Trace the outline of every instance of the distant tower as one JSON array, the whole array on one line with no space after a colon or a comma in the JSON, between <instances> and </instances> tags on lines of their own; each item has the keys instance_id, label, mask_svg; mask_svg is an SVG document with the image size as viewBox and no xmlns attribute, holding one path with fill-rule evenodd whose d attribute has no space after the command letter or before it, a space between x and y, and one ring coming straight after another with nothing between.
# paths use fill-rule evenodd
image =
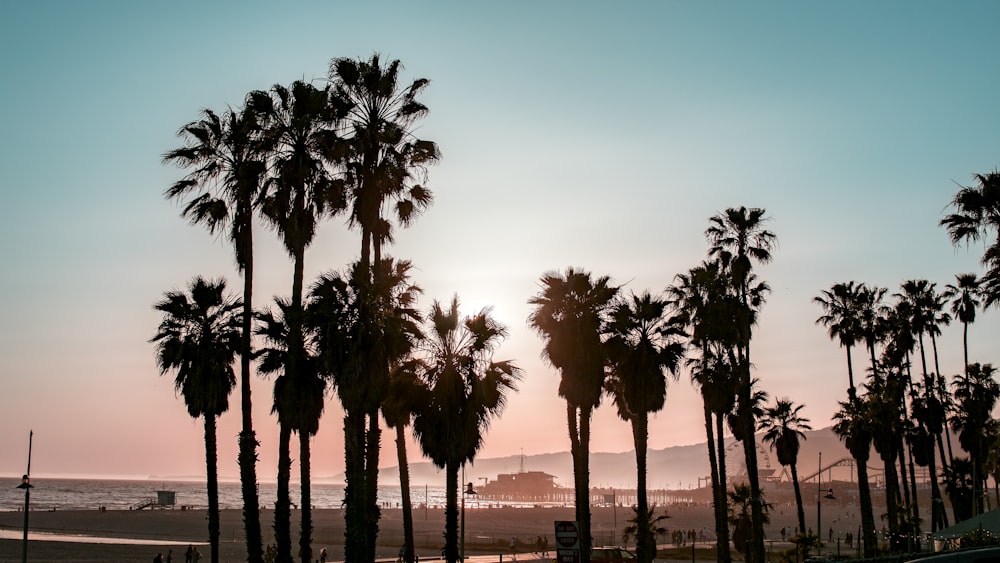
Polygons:
<instances>
[{"instance_id":1,"label":"distant tower","mask_svg":"<svg viewBox=\"0 0 1000 563\"><path fill-rule=\"evenodd\" d=\"M520 465L519 470L520 474L525 472L524 463L524 459L523 448L521 448Z\"/></svg>"}]
</instances>

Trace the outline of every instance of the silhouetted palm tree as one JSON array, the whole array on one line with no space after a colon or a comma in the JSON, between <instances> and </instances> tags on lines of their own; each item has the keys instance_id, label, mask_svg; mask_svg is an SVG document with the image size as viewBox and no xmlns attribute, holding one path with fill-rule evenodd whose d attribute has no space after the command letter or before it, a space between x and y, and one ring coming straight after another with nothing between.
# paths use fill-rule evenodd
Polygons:
<instances>
[{"instance_id":1,"label":"silhouetted palm tree","mask_svg":"<svg viewBox=\"0 0 1000 563\"><path fill-rule=\"evenodd\" d=\"M313 241L319 220L341 211L345 207L343 184L332 176L328 161L336 140L334 130L339 116L338 109L330 103L328 89L319 89L304 81L296 81L289 88L275 84L270 93L257 91L250 94L248 104L256 113L263 126L264 149L268 152L271 174L262 206L263 214L277 232L293 263L292 291L284 321L288 324L287 346L288 354L284 364L284 375L293 379L305 372L306 355L303 332L304 252ZM282 505L281 494L275 509L275 532L279 563L287 563L291 557L290 534L290 507ZM308 557L309 530L303 529L300 549L302 558Z\"/></svg>"},{"instance_id":2,"label":"silhouetted palm tree","mask_svg":"<svg viewBox=\"0 0 1000 563\"><path fill-rule=\"evenodd\" d=\"M806 439L804 431L812 429L807 420L799 414L804 405L795 405L787 398L776 400L774 406L765 408L764 415L759 424L760 429L765 432L763 439L771 444L772 449L776 451L779 463L790 468L797 507L798 526L800 530L806 530L803 505L797 470L797 458L800 447L800 439Z\"/></svg>"},{"instance_id":3,"label":"silhouetted palm tree","mask_svg":"<svg viewBox=\"0 0 1000 563\"><path fill-rule=\"evenodd\" d=\"M218 563L220 527L218 492L216 418L228 409L228 397L237 384L233 364L241 348L241 311L243 304L238 300L225 295L225 280L211 282L199 276L190 281L188 293L173 290L165 293L164 299L154 304L154 309L163 313L163 318L151 342L156 344L156 359L161 375L171 371L176 371L174 386L183 398L189 414L195 418L204 417L207 477L209 539L212 563Z\"/></svg>"},{"instance_id":4,"label":"silhouetted palm tree","mask_svg":"<svg viewBox=\"0 0 1000 563\"><path fill-rule=\"evenodd\" d=\"M385 216L386 205L392 203L397 221L406 226L432 202L432 193L425 187L426 168L441 158L436 143L415 137L416 125L429 109L416 98L430 82L422 77L405 86L400 81L401 61L383 62L377 53L367 59L335 58L330 62L329 75L335 99L345 108L344 137L338 148L338 159L345 169L346 186L351 207L350 224L360 228L362 235L360 267L369 282L357 285L362 292L380 283L383 244L393 241L392 224ZM356 550L364 549L366 559L374 559L379 516L377 501L378 464L380 436L378 409L387 389L390 359L379 355L380 347L370 347L358 351L369 356L367 378L358 380L358 384L369 387L372 400L358 404L345 404L349 419L345 427L347 448L361 448L347 456L353 465L346 468L348 558L353 558ZM378 307L371 296L362 300Z\"/></svg>"},{"instance_id":5,"label":"silhouetted palm tree","mask_svg":"<svg viewBox=\"0 0 1000 563\"><path fill-rule=\"evenodd\" d=\"M754 285L753 264L770 262L776 243L776 234L763 227L767 220L765 209L740 207L727 209L723 212L710 218L710 225L705 233L710 245L709 256L719 260L730 276L741 306L737 326L740 333L736 349L740 376L738 405L751 405L751 368L750 345L756 310L763 302L763 296L769 291L765 283ZM742 430L749 439L743 440L749 483L752 495L759 499L760 489L754 436L755 420L751 417L752 409L742 409ZM754 524L750 530L750 549L747 555L749 563L760 563L764 561L763 520L764 516L760 503L754 503L751 508Z\"/></svg>"},{"instance_id":6,"label":"silhouetted palm tree","mask_svg":"<svg viewBox=\"0 0 1000 563\"><path fill-rule=\"evenodd\" d=\"M941 220L939 224L946 228L953 244L974 242L983 239L986 249L980 261L987 269L982 280L982 287L985 305L990 307L1000 301L1000 171L995 171L985 174L974 174L975 186L962 186L954 197L950 205L956 211Z\"/></svg>"},{"instance_id":7,"label":"silhouetted palm tree","mask_svg":"<svg viewBox=\"0 0 1000 563\"><path fill-rule=\"evenodd\" d=\"M291 355L290 338L291 328L288 322L292 305L287 299L275 298L276 310L264 310L257 315L258 321L257 334L263 337L266 345L259 352L260 358L259 371L264 374L278 374L274 384L272 412L279 417L279 461L277 491L279 505L290 504L289 487L291 459L289 449L291 432L298 432L301 500L301 517L299 554L304 563L311 561L312 522L311 517L311 461L310 438L318 432L319 421L324 410L327 381L321 375L311 335L304 335L305 340L295 374L289 373L288 365Z\"/></svg>"},{"instance_id":8,"label":"silhouetted palm tree","mask_svg":"<svg viewBox=\"0 0 1000 563\"><path fill-rule=\"evenodd\" d=\"M650 516L646 488L647 474L648 424L649 413L660 411L665 404L667 387L666 376L669 372L676 380L678 364L685 350L679 339L684 333L680 318L667 316L667 302L645 293L618 300L612 310L606 330L610 375L606 384L615 401L619 416L631 424L637 465L637 497L636 516L641 520ZM652 523L642 520L637 527L637 559L639 563L650 563L655 556L655 538L648 536Z\"/></svg>"},{"instance_id":9,"label":"silhouetted palm tree","mask_svg":"<svg viewBox=\"0 0 1000 563\"><path fill-rule=\"evenodd\" d=\"M718 263L707 261L683 274L677 274L675 283L666 290L672 305L679 313L689 328L691 347L699 352L697 356L690 357L687 362L693 383L699 387L702 396L712 484L718 561L728 563L731 559L729 543L728 505L724 431L725 418L735 407L735 362L728 361L738 336L733 316L738 307Z\"/></svg>"},{"instance_id":10,"label":"silhouetted palm tree","mask_svg":"<svg viewBox=\"0 0 1000 563\"><path fill-rule=\"evenodd\" d=\"M876 345L884 339L886 326L884 319L888 312L888 307L882 303L888 289L876 286L870 287L863 283L857 287L856 301L858 320L859 337L863 339L869 354L870 366L873 375L879 375L879 364L877 360Z\"/></svg>"},{"instance_id":11,"label":"silhouetted palm tree","mask_svg":"<svg viewBox=\"0 0 1000 563\"><path fill-rule=\"evenodd\" d=\"M728 494L729 500L729 522L733 529L732 535L734 548L748 556L752 546L753 529L758 519L753 516L755 506L759 506L761 513L760 522L765 525L770 522L769 513L772 504L766 502L763 496L754 496L748 483L737 484Z\"/></svg>"},{"instance_id":12,"label":"silhouetted palm tree","mask_svg":"<svg viewBox=\"0 0 1000 563\"><path fill-rule=\"evenodd\" d=\"M851 350L859 338L860 332L857 301L860 288L851 281L844 283L835 283L830 290L823 290L820 296L814 298L814 302L820 304L824 311L823 315L818 318L815 322L828 328L830 339L839 339L840 345L846 349L849 380L849 396L855 396L856 392L854 381Z\"/></svg>"},{"instance_id":13,"label":"silhouetted palm tree","mask_svg":"<svg viewBox=\"0 0 1000 563\"><path fill-rule=\"evenodd\" d=\"M976 514L983 512L982 497L978 492L984 490L987 473L985 464L989 445L992 444L991 425L995 427L997 423L991 415L1000 397L1000 384L996 380L997 371L992 364L969 364L967 375L957 376L953 383L954 395L958 406L950 421L952 427L958 434L960 445L969 453L972 467L972 478L976 493L974 509Z\"/></svg>"},{"instance_id":14,"label":"silhouetted palm tree","mask_svg":"<svg viewBox=\"0 0 1000 563\"><path fill-rule=\"evenodd\" d=\"M421 288L409 283L410 262L384 258L380 269L384 272L378 285L364 291L358 288L370 283L360 263L355 263L347 274L328 273L321 276L311 289L308 322L315 331L321 356L321 371L334 380L341 405L381 404L385 391L364 384L372 371L370 348L377 348L377 355L395 363L400 363L412 349L413 341L419 337L419 314L413 307ZM367 538L376 531L356 524L345 530L345 554L353 560L363 560ZM365 438L363 412L355 409L345 413L345 437L350 438L360 435ZM345 489L345 506L364 505L364 475L363 471L353 487ZM356 468L365 465L352 457L365 454L362 447L345 447L346 466Z\"/></svg>"},{"instance_id":15,"label":"silhouetted palm tree","mask_svg":"<svg viewBox=\"0 0 1000 563\"><path fill-rule=\"evenodd\" d=\"M901 447L904 420L902 407L905 390L905 378L897 368L887 368L879 375L872 375L867 384L867 411L873 423L880 430L873 434L873 445L883 462L886 499L886 515L891 549L895 551L900 549L899 523L900 513L900 483L896 465Z\"/></svg>"},{"instance_id":16,"label":"silhouetted palm tree","mask_svg":"<svg viewBox=\"0 0 1000 563\"><path fill-rule=\"evenodd\" d=\"M877 539L875 533L875 524L872 499L867 469L867 465L872 445L873 436L876 431L876 427L870 417L868 410L867 397L854 397L839 403L840 408L833 416L835 423L832 429L841 439L855 460L858 473L859 501L861 512L862 543L865 557L874 557L877 550Z\"/></svg>"},{"instance_id":17,"label":"silhouetted palm tree","mask_svg":"<svg viewBox=\"0 0 1000 563\"><path fill-rule=\"evenodd\" d=\"M528 301L535 307L529 317L529 323L545 340L543 355L561 374L558 394L566 400L568 429L570 438L574 473L576 518L580 527L581 563L588 563L591 545L589 486L589 453L591 413L600 403L605 373L605 351L601 339L601 331L605 317L619 289L611 285L607 276L594 279L589 272L570 267L564 274L549 272L542 276L542 291Z\"/></svg>"},{"instance_id":18,"label":"silhouetted palm tree","mask_svg":"<svg viewBox=\"0 0 1000 563\"><path fill-rule=\"evenodd\" d=\"M428 315L427 337L423 341L417 354L421 361L419 390L415 393L417 407L413 421L413 429L423 451L437 467L446 469L445 558L448 563L459 562L458 541L458 471L464 463L473 461L483 442L484 434L491 420L499 415L504 406L509 392L516 390L516 382L521 378L521 370L510 361L493 361L493 354L506 334L505 327L492 318L487 308L470 317L461 318L458 301L456 296L446 309L435 300Z\"/></svg>"},{"instance_id":19,"label":"silhouetted palm tree","mask_svg":"<svg viewBox=\"0 0 1000 563\"><path fill-rule=\"evenodd\" d=\"M242 425L239 440L239 460L244 520L249 563L263 563L263 553L256 474L257 442L253 428L250 378L253 276L253 223L266 167L257 150L259 128L253 112L228 109L220 115L208 109L202 111L201 118L182 127L179 134L185 141L185 146L165 153L163 160L191 170L189 174L172 185L165 194L168 199L180 199L198 193L185 204L182 216L197 224L204 224L212 234L226 227L234 250L237 266L244 277L240 381Z\"/></svg>"},{"instance_id":20,"label":"silhouetted palm tree","mask_svg":"<svg viewBox=\"0 0 1000 563\"><path fill-rule=\"evenodd\" d=\"M977 311L981 304L981 282L975 273L964 273L955 275L956 284L947 284L943 296L952 302L951 311L963 325L963 372L967 377L968 373L967 367L969 363L968 346L968 326L975 322Z\"/></svg>"},{"instance_id":21,"label":"silhouetted palm tree","mask_svg":"<svg viewBox=\"0 0 1000 563\"><path fill-rule=\"evenodd\" d=\"M407 452L406 447L406 429L410 424L417 406L413 404L413 399L417 395L419 363L411 360L395 366L391 372L388 393L382 405L382 413L388 426L395 430L397 461L400 477L401 500L403 527L403 560L407 563L413 563L415 559L413 522Z\"/></svg>"},{"instance_id":22,"label":"silhouetted palm tree","mask_svg":"<svg viewBox=\"0 0 1000 563\"><path fill-rule=\"evenodd\" d=\"M645 538L649 545L645 548L645 552L650 553L651 557L655 557L657 550L657 537L664 536L669 532L661 523L670 517L665 513L655 517L656 503L653 503L642 514L637 506L633 507L633 517L629 518L623 531L622 539L625 546L634 538L638 549L640 538Z\"/></svg>"}]
</instances>

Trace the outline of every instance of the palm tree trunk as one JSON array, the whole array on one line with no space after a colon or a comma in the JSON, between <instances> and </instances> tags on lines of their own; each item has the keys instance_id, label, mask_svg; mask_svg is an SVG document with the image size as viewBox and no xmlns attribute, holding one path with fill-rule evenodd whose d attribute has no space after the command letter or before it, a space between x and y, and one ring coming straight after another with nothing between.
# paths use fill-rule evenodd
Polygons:
<instances>
[{"instance_id":1,"label":"palm tree trunk","mask_svg":"<svg viewBox=\"0 0 1000 563\"><path fill-rule=\"evenodd\" d=\"M446 499L445 522L445 559L447 563L456 563L461 559L458 550L458 480L459 464L449 460L446 464Z\"/></svg>"},{"instance_id":2,"label":"palm tree trunk","mask_svg":"<svg viewBox=\"0 0 1000 563\"><path fill-rule=\"evenodd\" d=\"M290 500L289 484L291 467L290 449L290 440L291 430L287 423L279 421L279 449L276 498L274 514L274 526L277 555L276 559L277 563L292 563L291 549Z\"/></svg>"},{"instance_id":3,"label":"palm tree trunk","mask_svg":"<svg viewBox=\"0 0 1000 563\"><path fill-rule=\"evenodd\" d=\"M211 559L211 563L219 563L219 556L220 523L219 506L219 491L218 486L217 461L216 415L205 414L204 425L206 449L207 486L208 502L208 525Z\"/></svg>"},{"instance_id":4,"label":"palm tree trunk","mask_svg":"<svg viewBox=\"0 0 1000 563\"><path fill-rule=\"evenodd\" d=\"M743 444L747 467L748 480L751 491L751 513L752 523L750 537L750 547L747 558L749 563L763 563L765 555L763 537L763 510L759 480L755 434L755 422L753 416L752 409L747 408L741 417L741 422L746 437ZM747 401L743 404L751 405L751 394L749 372L749 363L745 364L744 382L741 386L741 400ZM746 353L746 361L749 362L749 357Z\"/></svg>"},{"instance_id":5,"label":"palm tree trunk","mask_svg":"<svg viewBox=\"0 0 1000 563\"><path fill-rule=\"evenodd\" d=\"M308 431L299 429L300 447L300 461L301 500L300 511L301 517L300 532L299 553L302 563L312 563L312 550L311 546L312 534L311 503L311 483L310 468L311 464L310 445L310 435Z\"/></svg>"},{"instance_id":6,"label":"palm tree trunk","mask_svg":"<svg viewBox=\"0 0 1000 563\"><path fill-rule=\"evenodd\" d=\"M723 560L723 541L723 531L727 529L727 525L724 512L720 520L719 508L723 503L719 497L720 488L719 463L716 453L715 439L713 427L712 414L706 402L704 406L705 427L711 473L710 474L712 490L716 537L717 549L717 559L719 563L730 563L727 548L726 553L727 558ZM728 547L728 540L724 543Z\"/></svg>"},{"instance_id":7,"label":"palm tree trunk","mask_svg":"<svg viewBox=\"0 0 1000 563\"><path fill-rule=\"evenodd\" d=\"M863 459L856 457L858 475L859 491L859 500L861 511L862 537L865 558L875 557L877 550L877 539L875 533L875 524L873 512L873 505L867 469L867 456Z\"/></svg>"},{"instance_id":8,"label":"palm tree trunk","mask_svg":"<svg viewBox=\"0 0 1000 563\"><path fill-rule=\"evenodd\" d=\"M854 383L853 368L851 353L851 345L845 346L847 358L847 362L849 379L849 388L848 390L849 398L853 399L856 395L856 388Z\"/></svg>"},{"instance_id":9,"label":"palm tree trunk","mask_svg":"<svg viewBox=\"0 0 1000 563\"><path fill-rule=\"evenodd\" d=\"M647 455L648 433L648 414L643 412L635 414L632 420L633 441L636 455L637 477L637 512L636 549L637 563L651 563L655 555L656 549L655 538L650 537L651 525L646 487L647 483Z\"/></svg>"},{"instance_id":10,"label":"palm tree trunk","mask_svg":"<svg viewBox=\"0 0 1000 563\"><path fill-rule=\"evenodd\" d=\"M240 220L245 223L243 245L243 275L244 279L240 374L242 428L239 437L239 452L238 456L243 504L243 516L248 557L248 563L263 563L262 534L259 509L260 504L256 472L257 450L258 445L253 428L250 369L252 350L251 345L253 309L252 305L254 264L252 248L253 244L252 221L252 214L244 213Z\"/></svg>"},{"instance_id":11,"label":"palm tree trunk","mask_svg":"<svg viewBox=\"0 0 1000 563\"><path fill-rule=\"evenodd\" d=\"M590 563L590 551L592 543L590 525L589 472L589 439L590 409L585 407L575 407L567 402L567 409L571 447L574 469L575 497L575 509L576 517L579 527L581 563Z\"/></svg>"},{"instance_id":12,"label":"palm tree trunk","mask_svg":"<svg viewBox=\"0 0 1000 563\"><path fill-rule=\"evenodd\" d=\"M796 501L798 524L800 530L805 530L805 523L804 508L800 485L798 478L796 463L792 463L790 467L793 483L793 487Z\"/></svg>"},{"instance_id":13,"label":"palm tree trunk","mask_svg":"<svg viewBox=\"0 0 1000 563\"><path fill-rule=\"evenodd\" d=\"M365 423L364 417L355 410L348 410L344 419L345 447L345 471L346 475L345 498L345 563L363 563L365 559L367 539L365 518L366 514L364 457Z\"/></svg>"},{"instance_id":14,"label":"palm tree trunk","mask_svg":"<svg viewBox=\"0 0 1000 563\"><path fill-rule=\"evenodd\" d=\"M365 442L365 479L367 530L366 563L374 563L376 556L376 542L379 529L380 511L377 498L380 444L380 431L377 405L375 410L368 413L367 417L369 425Z\"/></svg>"},{"instance_id":15,"label":"palm tree trunk","mask_svg":"<svg viewBox=\"0 0 1000 563\"><path fill-rule=\"evenodd\" d=\"M727 563L732 560L730 545L730 533L728 521L728 491L726 467L726 456L724 432L724 415L716 412L716 435L719 464L719 487L718 494L721 500L715 505L715 510L717 522L721 523L721 532L717 528L718 542L721 548L719 561Z\"/></svg>"},{"instance_id":16,"label":"palm tree trunk","mask_svg":"<svg viewBox=\"0 0 1000 563\"><path fill-rule=\"evenodd\" d=\"M898 515L899 507L899 485L895 456L891 451L884 453L880 453L883 461L886 497L886 513L888 522L890 545L891 551L895 552L898 550L899 532Z\"/></svg>"},{"instance_id":17,"label":"palm tree trunk","mask_svg":"<svg viewBox=\"0 0 1000 563\"><path fill-rule=\"evenodd\" d=\"M414 536L408 465L405 436L405 426L400 423L395 427L396 439L397 461L399 469L401 493L404 546L404 562L409 563L414 563Z\"/></svg>"}]
</instances>

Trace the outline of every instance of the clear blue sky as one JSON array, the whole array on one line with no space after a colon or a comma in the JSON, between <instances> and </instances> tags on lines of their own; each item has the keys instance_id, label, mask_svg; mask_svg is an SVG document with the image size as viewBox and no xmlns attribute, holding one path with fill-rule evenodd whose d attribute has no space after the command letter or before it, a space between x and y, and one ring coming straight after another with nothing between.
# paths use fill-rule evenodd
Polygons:
<instances>
[{"instance_id":1,"label":"clear blue sky","mask_svg":"<svg viewBox=\"0 0 1000 563\"><path fill-rule=\"evenodd\" d=\"M419 134L440 144L444 157L429 177L437 201L412 228L400 231L391 254L412 260L428 301L458 294L469 311L491 304L512 333L499 355L517 360L527 371L522 390L490 432L480 457L567 450L564 404L556 397L557 375L539 359L541 343L525 323L540 274L572 265L610 276L635 291L660 290L704 256L707 218L728 206L766 207L781 244L772 263L759 271L774 289L753 345L757 373L766 391L804 404L814 427L825 427L847 387L843 353L814 322L821 312L810 300L835 282L853 280L896 288L906 278L927 278L943 287L957 272L978 271L979 248L955 250L937 224L958 183L1000 166L1000 36L995 31L1000 5L994 2L522 2L239 3L23 2L5 6L1 50L0 213L0 472L21 474L29 429L36 431L36 474L196 474L204 471L201 424L188 418L167 377L158 377L148 339L159 322L151 303L196 275L224 276L238 289L230 247L200 228L188 226L161 193L184 172L161 164L161 154L180 144L175 132L203 109L239 105L247 91L323 77L332 56L368 57L373 51L404 61L406 78L429 77L424 100L431 110ZM684 373L650 428L653 448L703 440L699 400ZM307 256L307 278L344 266L358 255L359 238L339 220L327 224ZM257 305L290 291L291 266L272 235L259 230ZM332 401L318 435L313 474L330 475L342 471L342 416ZM256 426L262 434L261 475L273 475L277 450L268 381L256 382ZM595 418L594 451L630 450L629 428L605 405ZM972 329L972 359L996 362L997 312L989 311ZM222 420L220 470L235 475L236 411ZM941 338L943 371L961 371L961 326L951 326Z\"/></svg>"}]
</instances>

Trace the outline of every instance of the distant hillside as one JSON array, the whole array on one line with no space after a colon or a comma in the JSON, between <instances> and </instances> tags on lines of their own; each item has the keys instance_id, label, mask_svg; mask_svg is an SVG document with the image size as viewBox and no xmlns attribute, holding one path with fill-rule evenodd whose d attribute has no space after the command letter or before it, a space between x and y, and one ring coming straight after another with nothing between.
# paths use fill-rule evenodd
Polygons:
<instances>
[{"instance_id":1,"label":"distant hillside","mask_svg":"<svg viewBox=\"0 0 1000 563\"><path fill-rule=\"evenodd\" d=\"M651 489L688 489L697 487L699 479L709 475L708 449L704 443L648 451L648 484ZM493 481L500 473L515 473L522 469L530 471L542 471L555 476L558 484L571 488L573 484L572 463L569 451L555 453L482 459L466 467L466 481L480 484L482 477ZM590 482L593 487L633 488L636 482L635 456L633 451L617 453L590 453ZM835 434L828 428L807 432L799 456L799 476L808 476L817 470L819 452L823 452L824 466L839 459L850 457L849 453ZM444 485L444 473L427 461L410 465L410 479L414 488L424 485L439 486ZM380 470L380 483L398 483L398 467L391 467ZM731 468L742 459L742 448L730 438L727 442L730 450L738 453L726 465ZM773 451L766 450L772 468L778 473L782 470ZM759 466L768 467L767 459L759 455Z\"/></svg>"}]
</instances>

